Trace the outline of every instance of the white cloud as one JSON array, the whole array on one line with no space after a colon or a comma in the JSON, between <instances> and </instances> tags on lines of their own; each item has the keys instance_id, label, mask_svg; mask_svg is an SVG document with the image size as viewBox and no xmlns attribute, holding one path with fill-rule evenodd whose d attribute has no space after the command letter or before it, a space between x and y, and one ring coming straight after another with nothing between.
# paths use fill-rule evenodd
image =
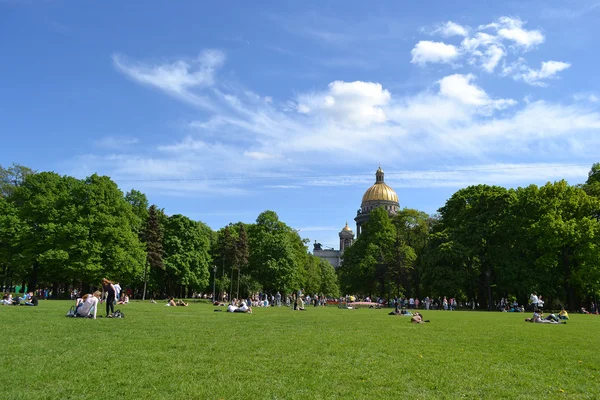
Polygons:
<instances>
[{"instance_id":1,"label":"white cloud","mask_svg":"<svg viewBox=\"0 0 600 400\"><path fill-rule=\"evenodd\" d=\"M504 57L506 53L500 46L490 45L486 50L484 54L482 63L482 67L486 72L491 73L493 72L498 64Z\"/></svg>"},{"instance_id":2,"label":"white cloud","mask_svg":"<svg viewBox=\"0 0 600 400\"><path fill-rule=\"evenodd\" d=\"M520 59L519 61L506 69L505 72L511 74L515 80L522 80L528 84L535 86L546 86L546 83L542 80L557 78L557 73L569 68L572 64L559 61L550 61L542 62L539 70L532 69L526 65L524 60Z\"/></svg>"},{"instance_id":3,"label":"white cloud","mask_svg":"<svg viewBox=\"0 0 600 400\"><path fill-rule=\"evenodd\" d=\"M471 37L464 38L460 45L467 50L472 51L476 50L481 47L486 47L490 45L497 45L500 41L498 37L489 34L484 32L477 32Z\"/></svg>"},{"instance_id":4,"label":"white cloud","mask_svg":"<svg viewBox=\"0 0 600 400\"><path fill-rule=\"evenodd\" d=\"M205 88L213 85L216 70L221 67L225 60L225 54L218 50L204 50L196 59L188 61L180 60L165 64L153 65L131 62L124 56L117 54L112 55L113 64L116 68L130 78L142 84L155 87L172 95L195 105L214 110L213 106L206 97L189 91L192 88Z\"/></svg>"},{"instance_id":5,"label":"white cloud","mask_svg":"<svg viewBox=\"0 0 600 400\"><path fill-rule=\"evenodd\" d=\"M582 101L591 103L595 103L600 102L600 97L594 93L577 93L573 95L573 99L576 101L580 102Z\"/></svg>"},{"instance_id":6,"label":"white cloud","mask_svg":"<svg viewBox=\"0 0 600 400\"><path fill-rule=\"evenodd\" d=\"M167 190L186 195L197 193L247 193L266 184L273 189L290 189L294 186L330 184L363 185L373 181L373 177L337 176L333 178L310 177L316 170L347 171L357 165L382 163L400 168L407 166L424 169L429 165L461 165L466 161L470 163L494 164L501 160L541 162L560 159L593 159L600 144L600 115L584 103L560 104L538 100L519 104L515 100L496 97L477 84L473 74L454 74L441 78L427 90L410 94L392 92L379 83L334 81L320 90L299 94L291 100L272 99L266 102L267 95L247 91L242 85L222 82L215 76L208 91L198 86L180 85L182 95L175 98L188 103L188 97L203 90L210 108L197 104L203 118L191 123L184 134L165 138L160 145L136 146L136 151L87 157L77 164L79 171L104 171L117 178L138 179L165 178L169 185L154 181L146 187L154 191ZM554 77L559 67L555 64L543 64L535 78L540 79ZM165 94L172 95L172 87L159 84L164 78L156 73L150 77L158 82L135 81L161 89ZM451 181L447 178L430 184L443 185ZM462 184L468 180L458 177L453 182ZM156 70L166 70L163 65L155 65Z\"/></svg>"},{"instance_id":7,"label":"white cloud","mask_svg":"<svg viewBox=\"0 0 600 400\"><path fill-rule=\"evenodd\" d=\"M496 109L502 109L516 104L516 101L509 99L504 99L492 100L483 89L472 83L475 77L471 74L465 75L455 74L442 78L439 82L441 95L447 97L457 100L468 106L483 107L489 111L489 108Z\"/></svg>"},{"instance_id":8,"label":"white cloud","mask_svg":"<svg viewBox=\"0 0 600 400\"><path fill-rule=\"evenodd\" d=\"M440 34L445 37L456 36L461 36L465 37L468 36L468 28L451 21L447 21L447 22L443 24L434 30L431 34Z\"/></svg>"},{"instance_id":9,"label":"white cloud","mask_svg":"<svg viewBox=\"0 0 600 400\"><path fill-rule=\"evenodd\" d=\"M453 45L441 42L423 41L419 41L411 51L412 58L411 63L422 65L429 63L452 63L459 55L458 49Z\"/></svg>"},{"instance_id":10,"label":"white cloud","mask_svg":"<svg viewBox=\"0 0 600 400\"><path fill-rule=\"evenodd\" d=\"M501 62L505 65L508 54L507 48L511 50L511 54L517 54L526 52L545 42L545 35L539 30L528 30L524 28L525 22L517 17L502 16L492 23L478 26L474 32L451 21L445 23L432 32L447 37L453 32L458 35L464 36L459 49L446 49L442 46L453 46L437 42L428 42L420 41L412 51L413 57L412 62L422 65L428 62L457 62L464 57L470 65L476 66L488 73L493 73ZM533 71L528 76L529 70L520 72L515 78L523 80L534 85L543 86L540 81L553 75L560 70L560 66L555 64L546 66L547 71ZM508 75L508 71L516 72L512 62L509 66L502 69L504 76ZM445 59L435 55L442 52L442 50L446 50ZM418 48L421 43L428 43L423 49ZM433 48L432 43L438 44L439 49ZM420 57L415 59L415 53Z\"/></svg>"},{"instance_id":11,"label":"white cloud","mask_svg":"<svg viewBox=\"0 0 600 400\"><path fill-rule=\"evenodd\" d=\"M244 156L252 158L258 160L264 160L278 158L280 157L278 155L264 152L254 151L247 151L243 152Z\"/></svg>"},{"instance_id":12,"label":"white cloud","mask_svg":"<svg viewBox=\"0 0 600 400\"><path fill-rule=\"evenodd\" d=\"M280 189L298 189L302 188L302 186L296 185L266 185L263 187L267 188Z\"/></svg>"},{"instance_id":13,"label":"white cloud","mask_svg":"<svg viewBox=\"0 0 600 400\"><path fill-rule=\"evenodd\" d=\"M528 50L535 46L544 42L545 38L541 31L537 30L529 30L523 29L524 22L517 18L508 17L504 16L499 18L497 24L494 28L497 28L497 32L500 37L513 41L514 44L526 50Z\"/></svg>"},{"instance_id":14,"label":"white cloud","mask_svg":"<svg viewBox=\"0 0 600 400\"><path fill-rule=\"evenodd\" d=\"M362 126L377 123L385 122L387 118L382 107L388 104L391 98L390 92L383 89L382 85L378 83L356 81L352 82L335 81L330 83L327 91L301 95L298 99L297 111L302 114L321 116L344 123L357 124Z\"/></svg>"},{"instance_id":15,"label":"white cloud","mask_svg":"<svg viewBox=\"0 0 600 400\"><path fill-rule=\"evenodd\" d=\"M119 150L132 145L137 144L140 142L138 138L128 137L120 137L108 136L101 139L94 141L95 145L101 148L110 149L115 149Z\"/></svg>"}]
</instances>

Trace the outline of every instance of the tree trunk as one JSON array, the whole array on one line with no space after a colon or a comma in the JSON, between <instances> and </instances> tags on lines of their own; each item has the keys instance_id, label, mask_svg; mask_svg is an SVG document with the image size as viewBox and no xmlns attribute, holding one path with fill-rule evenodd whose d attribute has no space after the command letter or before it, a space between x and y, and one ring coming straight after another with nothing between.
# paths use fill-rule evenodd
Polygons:
<instances>
[{"instance_id":1,"label":"tree trunk","mask_svg":"<svg viewBox=\"0 0 600 400\"><path fill-rule=\"evenodd\" d=\"M37 288L37 279L38 275L39 265L37 261L35 261L32 266L32 268L29 277L28 287L30 291L35 291Z\"/></svg>"},{"instance_id":2,"label":"tree trunk","mask_svg":"<svg viewBox=\"0 0 600 400\"><path fill-rule=\"evenodd\" d=\"M487 270L485 274L486 276L486 283L488 291L488 311L493 311L494 307L493 302L491 284L491 270Z\"/></svg>"},{"instance_id":3,"label":"tree trunk","mask_svg":"<svg viewBox=\"0 0 600 400\"><path fill-rule=\"evenodd\" d=\"M55 300L59 299L59 286L58 282L53 282L52 290L52 294L51 298Z\"/></svg>"},{"instance_id":4,"label":"tree trunk","mask_svg":"<svg viewBox=\"0 0 600 400\"><path fill-rule=\"evenodd\" d=\"M570 264L570 259L568 249L563 248L562 255L563 260L564 276L564 285L565 293L567 297L567 302L569 311L573 311L577 309L575 303L575 298L573 289L570 284L571 271Z\"/></svg>"}]
</instances>

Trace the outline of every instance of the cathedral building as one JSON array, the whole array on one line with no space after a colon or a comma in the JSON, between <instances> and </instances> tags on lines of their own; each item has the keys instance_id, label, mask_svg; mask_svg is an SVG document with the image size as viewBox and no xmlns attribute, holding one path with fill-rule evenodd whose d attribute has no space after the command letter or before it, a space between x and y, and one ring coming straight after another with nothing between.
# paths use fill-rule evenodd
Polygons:
<instances>
[{"instance_id":1,"label":"cathedral building","mask_svg":"<svg viewBox=\"0 0 600 400\"><path fill-rule=\"evenodd\" d=\"M395 191L384 182L384 171L379 167L375 174L376 178L375 182L371 187L367 189L362 198L361 206L358 210L355 218L357 239L363 231L364 226L369 219L369 213L373 210L379 207L385 208L390 216L395 215L399 209L399 204L398 197ZM314 255L329 262L336 268L340 266L341 262L341 257L345 249L351 246L354 241L354 233L347 222L345 226L339 233L340 242L339 245L339 250L331 249L323 249L321 244L315 242L313 250Z\"/></svg>"}]
</instances>

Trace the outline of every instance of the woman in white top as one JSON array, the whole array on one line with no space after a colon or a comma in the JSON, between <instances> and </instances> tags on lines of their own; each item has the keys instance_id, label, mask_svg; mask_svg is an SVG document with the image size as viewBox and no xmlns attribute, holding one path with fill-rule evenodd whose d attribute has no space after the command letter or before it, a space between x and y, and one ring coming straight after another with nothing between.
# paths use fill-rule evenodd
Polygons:
<instances>
[{"instance_id":1,"label":"woman in white top","mask_svg":"<svg viewBox=\"0 0 600 400\"><path fill-rule=\"evenodd\" d=\"M88 295L86 299L80 303L77 309L77 315L83 317L87 317L91 315L93 319L96 319L97 309L98 302L102 292L97 291L92 295Z\"/></svg>"}]
</instances>

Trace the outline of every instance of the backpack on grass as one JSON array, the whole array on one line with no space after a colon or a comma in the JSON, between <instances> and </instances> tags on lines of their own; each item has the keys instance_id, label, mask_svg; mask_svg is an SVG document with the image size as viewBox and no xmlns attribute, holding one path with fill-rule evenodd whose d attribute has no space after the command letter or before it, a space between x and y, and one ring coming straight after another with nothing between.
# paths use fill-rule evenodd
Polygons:
<instances>
[{"instance_id":1,"label":"backpack on grass","mask_svg":"<svg viewBox=\"0 0 600 400\"><path fill-rule=\"evenodd\" d=\"M76 310L75 306L71 306L70 310L67 312L66 317L70 317L72 318L76 317Z\"/></svg>"},{"instance_id":2,"label":"backpack on grass","mask_svg":"<svg viewBox=\"0 0 600 400\"><path fill-rule=\"evenodd\" d=\"M112 314L112 318L124 318L124 315L122 311L118 310L117 310Z\"/></svg>"}]
</instances>

